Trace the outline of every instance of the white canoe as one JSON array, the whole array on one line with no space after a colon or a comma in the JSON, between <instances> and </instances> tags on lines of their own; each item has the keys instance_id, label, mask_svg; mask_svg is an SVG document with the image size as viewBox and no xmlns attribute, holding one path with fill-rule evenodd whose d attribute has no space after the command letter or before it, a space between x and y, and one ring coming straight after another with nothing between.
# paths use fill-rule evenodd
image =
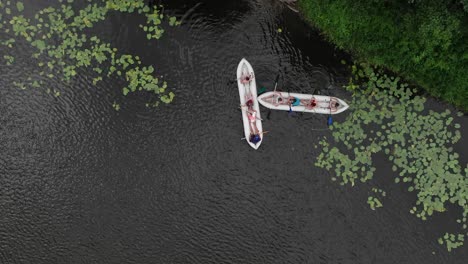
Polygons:
<instances>
[{"instance_id":1,"label":"white canoe","mask_svg":"<svg viewBox=\"0 0 468 264\"><path fill-rule=\"evenodd\" d=\"M240 62L237 69L237 81L239 90L240 102L241 109L244 128L245 139L252 148L258 149L263 139L263 132L261 119L259 106L257 98L257 93L256 82L253 69L247 60L244 57ZM251 142L251 137L256 134L260 138L257 138L258 142ZM250 99L252 104L249 108L247 104ZM253 122L251 123L249 119L249 115ZM255 119L252 118L252 113Z\"/></svg>"},{"instance_id":2,"label":"white canoe","mask_svg":"<svg viewBox=\"0 0 468 264\"><path fill-rule=\"evenodd\" d=\"M289 111L290 109L295 112L304 112L324 114L337 114L343 112L349 107L347 103L340 99L335 97L318 95L305 94L282 92L267 92L258 96L259 103L268 108L272 109Z\"/></svg>"}]
</instances>

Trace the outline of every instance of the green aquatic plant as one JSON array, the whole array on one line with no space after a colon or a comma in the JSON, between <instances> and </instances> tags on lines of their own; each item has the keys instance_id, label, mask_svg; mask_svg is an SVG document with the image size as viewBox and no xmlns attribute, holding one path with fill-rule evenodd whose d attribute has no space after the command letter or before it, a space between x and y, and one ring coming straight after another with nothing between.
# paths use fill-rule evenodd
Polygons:
<instances>
[{"instance_id":1,"label":"green aquatic plant","mask_svg":"<svg viewBox=\"0 0 468 264\"><path fill-rule=\"evenodd\" d=\"M377 208L383 207L383 205L381 201L382 198L386 196L386 192L380 189L374 188L372 188L372 192L375 193L368 197L368 198L367 202L372 210L374 210Z\"/></svg>"},{"instance_id":2,"label":"green aquatic plant","mask_svg":"<svg viewBox=\"0 0 468 264\"><path fill-rule=\"evenodd\" d=\"M146 18L146 25L139 25L147 34L147 40L155 39L159 39L162 35L164 33L164 29L160 27L161 23L164 18L164 14L163 14L156 8L152 8L146 5L145 1L139 0L135 1L119 0L108 0L105 6L109 9L117 11L130 13L137 12L140 14L145 14ZM169 17L169 25L173 26L180 24L175 17Z\"/></svg>"},{"instance_id":3,"label":"green aquatic plant","mask_svg":"<svg viewBox=\"0 0 468 264\"><path fill-rule=\"evenodd\" d=\"M438 243L441 245L445 244L448 250L449 251L450 251L463 245L463 244L465 237L463 234L455 234L445 233L444 236L438 239Z\"/></svg>"},{"instance_id":4,"label":"green aquatic plant","mask_svg":"<svg viewBox=\"0 0 468 264\"><path fill-rule=\"evenodd\" d=\"M7 65L9 65L13 64L14 61L14 57L8 55L4 55L3 57L5 60Z\"/></svg>"},{"instance_id":5,"label":"green aquatic plant","mask_svg":"<svg viewBox=\"0 0 468 264\"><path fill-rule=\"evenodd\" d=\"M14 81L13 84L14 86L20 89L25 90L26 88L25 84L21 82L18 82Z\"/></svg>"},{"instance_id":6,"label":"green aquatic plant","mask_svg":"<svg viewBox=\"0 0 468 264\"><path fill-rule=\"evenodd\" d=\"M383 207L383 205L380 200L376 197L372 196L369 196L367 202L372 210L375 210L376 208Z\"/></svg>"},{"instance_id":7,"label":"green aquatic plant","mask_svg":"<svg viewBox=\"0 0 468 264\"><path fill-rule=\"evenodd\" d=\"M121 110L120 109L120 104L119 104L114 101L112 107L113 105L113 108L117 111Z\"/></svg>"},{"instance_id":8,"label":"green aquatic plant","mask_svg":"<svg viewBox=\"0 0 468 264\"><path fill-rule=\"evenodd\" d=\"M39 75L51 78L59 78L63 81L69 82L83 69L91 69L94 73L91 82L95 85L104 78L113 77L125 78L128 85L122 88L122 93L126 95L137 92L144 91L157 95L158 101L169 103L174 99L174 94L167 90L167 83L161 80L161 76L156 77L153 66L143 66L139 57L127 54L119 54L117 48L113 47L96 36L90 36L83 31L88 28L92 28L98 23L106 19L108 13L113 11L144 14L147 18L147 25L140 25L150 35L149 39L157 39L161 37L164 31L160 26L165 16L157 7L150 8L143 0L100 0L86 5L83 9L74 10L70 4L74 1L68 1L58 6L45 8L37 12L33 18L13 13L10 7L12 3L8 2L0 2L0 7L8 8L9 12L5 11L6 16L0 16L0 22L6 33L13 33L16 39L10 38L0 41L1 44L13 52L14 44L20 39L29 43L34 49L32 56L38 60ZM41 87L44 81L30 80L23 82L26 87ZM168 24L173 25L180 24L174 17L169 17ZM12 64L14 60L10 55L4 55L7 64ZM16 3L18 13L24 10L24 4ZM153 106L158 104L150 102Z\"/></svg>"},{"instance_id":9,"label":"green aquatic plant","mask_svg":"<svg viewBox=\"0 0 468 264\"><path fill-rule=\"evenodd\" d=\"M449 239L438 240L444 242L449 250L460 246L467 234L468 192L468 167L459 163L459 154L453 151L453 145L461 139L460 126L456 121L457 117L448 110L441 112L424 110L425 99L398 78L387 75L366 65L360 67L352 67L356 78L351 80L348 89L355 92L350 107L351 113L344 122L335 122L332 127L333 143L325 138L320 141L322 151L316 160L316 165L334 172L332 180L337 181L342 185L350 184L352 186L358 182L366 182L374 178L375 168L372 161L372 156L377 153L386 156L391 163L395 183L403 183L407 190L416 194L417 200L410 212L423 220L438 212L445 212L448 203L458 206L463 210L463 218L458 221L464 231L454 237L448 235ZM381 201L374 195L367 201L373 209L381 205ZM356 79L362 81L361 85L356 84Z\"/></svg>"}]
</instances>

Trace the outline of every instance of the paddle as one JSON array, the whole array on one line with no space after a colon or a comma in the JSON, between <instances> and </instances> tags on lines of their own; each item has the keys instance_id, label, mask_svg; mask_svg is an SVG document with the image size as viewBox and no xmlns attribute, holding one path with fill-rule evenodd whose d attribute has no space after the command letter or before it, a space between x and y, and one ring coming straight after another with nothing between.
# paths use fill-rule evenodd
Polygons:
<instances>
[{"instance_id":1,"label":"paddle","mask_svg":"<svg viewBox=\"0 0 468 264\"><path fill-rule=\"evenodd\" d=\"M258 134L260 134L260 135L268 133L270 131L264 131ZM241 138L241 140L246 140L246 137L242 137L244 138Z\"/></svg>"},{"instance_id":2,"label":"paddle","mask_svg":"<svg viewBox=\"0 0 468 264\"><path fill-rule=\"evenodd\" d=\"M275 79L275 83L274 92L276 92L277 85L279 78L279 73L278 73Z\"/></svg>"},{"instance_id":3,"label":"paddle","mask_svg":"<svg viewBox=\"0 0 468 264\"><path fill-rule=\"evenodd\" d=\"M274 93L276 92L278 82L279 78L279 72L276 76L275 80ZM270 119L271 111L270 107L269 110L267 114L267 119ZM273 95L274 97L274 94Z\"/></svg>"},{"instance_id":4,"label":"paddle","mask_svg":"<svg viewBox=\"0 0 468 264\"><path fill-rule=\"evenodd\" d=\"M330 113L327 120L327 125L330 126L333 124L333 121L331 113L331 107L330 109Z\"/></svg>"},{"instance_id":5,"label":"paddle","mask_svg":"<svg viewBox=\"0 0 468 264\"><path fill-rule=\"evenodd\" d=\"M288 103L289 107L288 116L290 117L294 115L295 117L295 112L292 111L292 106L291 108L292 103L290 101L290 91L288 86Z\"/></svg>"},{"instance_id":6,"label":"paddle","mask_svg":"<svg viewBox=\"0 0 468 264\"><path fill-rule=\"evenodd\" d=\"M331 98L328 92L327 93L330 98L329 105L329 115L327 119L327 125L330 126L333 124L333 121L331 113L332 109L331 111Z\"/></svg>"}]
</instances>

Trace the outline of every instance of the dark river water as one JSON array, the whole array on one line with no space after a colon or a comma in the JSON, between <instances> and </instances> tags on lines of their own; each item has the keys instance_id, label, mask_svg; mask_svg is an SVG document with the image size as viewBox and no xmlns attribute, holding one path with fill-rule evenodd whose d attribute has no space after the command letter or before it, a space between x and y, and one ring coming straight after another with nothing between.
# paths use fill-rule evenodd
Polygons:
<instances>
[{"instance_id":1,"label":"dark river water","mask_svg":"<svg viewBox=\"0 0 468 264\"><path fill-rule=\"evenodd\" d=\"M287 112L270 112L262 107L263 127L269 131L257 152L244 141L236 80L236 66L244 56L255 69L258 86L273 90L275 75L280 74L279 89L305 93L320 92L349 100L350 95L339 88L347 80L348 72L339 62L349 56L338 51L290 10L273 1L167 1L165 11L182 19L181 27L169 27L160 41L148 41L137 25L143 22L142 16L114 13L90 32L110 42L122 52L139 55L145 64L152 64L177 95L173 103L153 109L144 106L149 97L145 94L122 96L123 79L108 79L94 87L88 72L84 71L69 85L54 80L46 85L61 91L59 98L33 89L23 91L10 85L14 80L33 69L36 62L27 56L17 56L14 66L0 66L0 263L334 263L451 263L467 263L468 255L467 245L449 254L436 240L446 231L457 231L455 221L461 212L455 209L424 222L409 213L415 199L415 194L405 192L403 186L391 184L390 163L379 161L380 177L372 184L344 187L332 182L328 172L317 168L313 164L319 152L313 145L329 131L313 130L326 128L326 117L321 115L288 116ZM373 212L366 203L371 188L377 186L388 192L382 209ZM24 1L27 9L47 6L49 1ZM116 112L112 107L114 100L121 104L122 109ZM432 101L432 108L443 109L447 106ZM338 121L346 118L347 112L334 117ZM455 147L461 153L466 140ZM467 128L467 117L459 121ZM28 45L19 43L20 48L28 49Z\"/></svg>"}]
</instances>

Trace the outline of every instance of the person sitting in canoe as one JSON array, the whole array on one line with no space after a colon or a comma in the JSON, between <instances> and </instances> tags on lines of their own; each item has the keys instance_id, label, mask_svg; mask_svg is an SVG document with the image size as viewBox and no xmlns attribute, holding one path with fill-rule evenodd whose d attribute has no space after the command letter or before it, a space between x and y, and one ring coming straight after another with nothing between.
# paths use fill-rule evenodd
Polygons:
<instances>
[{"instance_id":1,"label":"person sitting in canoe","mask_svg":"<svg viewBox=\"0 0 468 264\"><path fill-rule=\"evenodd\" d=\"M249 99L246 104L247 105L243 105L240 107L248 107L246 111L249 122L251 134L250 140L251 142L257 144L255 143L259 142L259 131L256 125L257 118L257 114L256 110L253 109L253 100L251 99ZM253 136L257 136L254 140L254 137ZM255 142L251 141L253 140L257 142Z\"/></svg>"},{"instance_id":2,"label":"person sitting in canoe","mask_svg":"<svg viewBox=\"0 0 468 264\"><path fill-rule=\"evenodd\" d=\"M247 101L245 105L242 105L241 103L241 108L243 107L247 107L248 109L252 109L253 111L253 100L251 99L247 99Z\"/></svg>"},{"instance_id":3,"label":"person sitting in canoe","mask_svg":"<svg viewBox=\"0 0 468 264\"><path fill-rule=\"evenodd\" d=\"M288 102L292 105L290 106L299 106L300 104L300 99L296 97L290 97L290 102Z\"/></svg>"},{"instance_id":4,"label":"person sitting in canoe","mask_svg":"<svg viewBox=\"0 0 468 264\"><path fill-rule=\"evenodd\" d=\"M335 98L331 98L329 103L330 111L332 112L336 112L337 110L340 105L336 99Z\"/></svg>"},{"instance_id":5,"label":"person sitting in canoe","mask_svg":"<svg viewBox=\"0 0 468 264\"><path fill-rule=\"evenodd\" d=\"M273 95L272 98L272 103L276 106L277 106L283 103L283 99L280 95L275 98L275 95Z\"/></svg>"},{"instance_id":6,"label":"person sitting in canoe","mask_svg":"<svg viewBox=\"0 0 468 264\"><path fill-rule=\"evenodd\" d=\"M254 133L252 134L258 134L259 132L257 127L256 124L257 117L256 116L256 111L252 109L248 109L247 112L247 116L249 120L250 127L250 131Z\"/></svg>"},{"instance_id":7,"label":"person sitting in canoe","mask_svg":"<svg viewBox=\"0 0 468 264\"><path fill-rule=\"evenodd\" d=\"M315 98L313 98L308 102L310 103L306 106L308 109L312 109L317 106L317 102Z\"/></svg>"},{"instance_id":8,"label":"person sitting in canoe","mask_svg":"<svg viewBox=\"0 0 468 264\"><path fill-rule=\"evenodd\" d=\"M248 109L247 111L247 115L249 120L251 135L249 141L255 144L257 143L261 140L259 131L256 125L257 118L256 115L256 111L252 109Z\"/></svg>"},{"instance_id":9,"label":"person sitting in canoe","mask_svg":"<svg viewBox=\"0 0 468 264\"><path fill-rule=\"evenodd\" d=\"M259 134L251 134L250 139L249 137L249 141L255 144L256 144L261 141L261 138Z\"/></svg>"},{"instance_id":10,"label":"person sitting in canoe","mask_svg":"<svg viewBox=\"0 0 468 264\"><path fill-rule=\"evenodd\" d=\"M246 84L250 82L253 78L251 74L246 74L241 77L241 82L242 84Z\"/></svg>"}]
</instances>

